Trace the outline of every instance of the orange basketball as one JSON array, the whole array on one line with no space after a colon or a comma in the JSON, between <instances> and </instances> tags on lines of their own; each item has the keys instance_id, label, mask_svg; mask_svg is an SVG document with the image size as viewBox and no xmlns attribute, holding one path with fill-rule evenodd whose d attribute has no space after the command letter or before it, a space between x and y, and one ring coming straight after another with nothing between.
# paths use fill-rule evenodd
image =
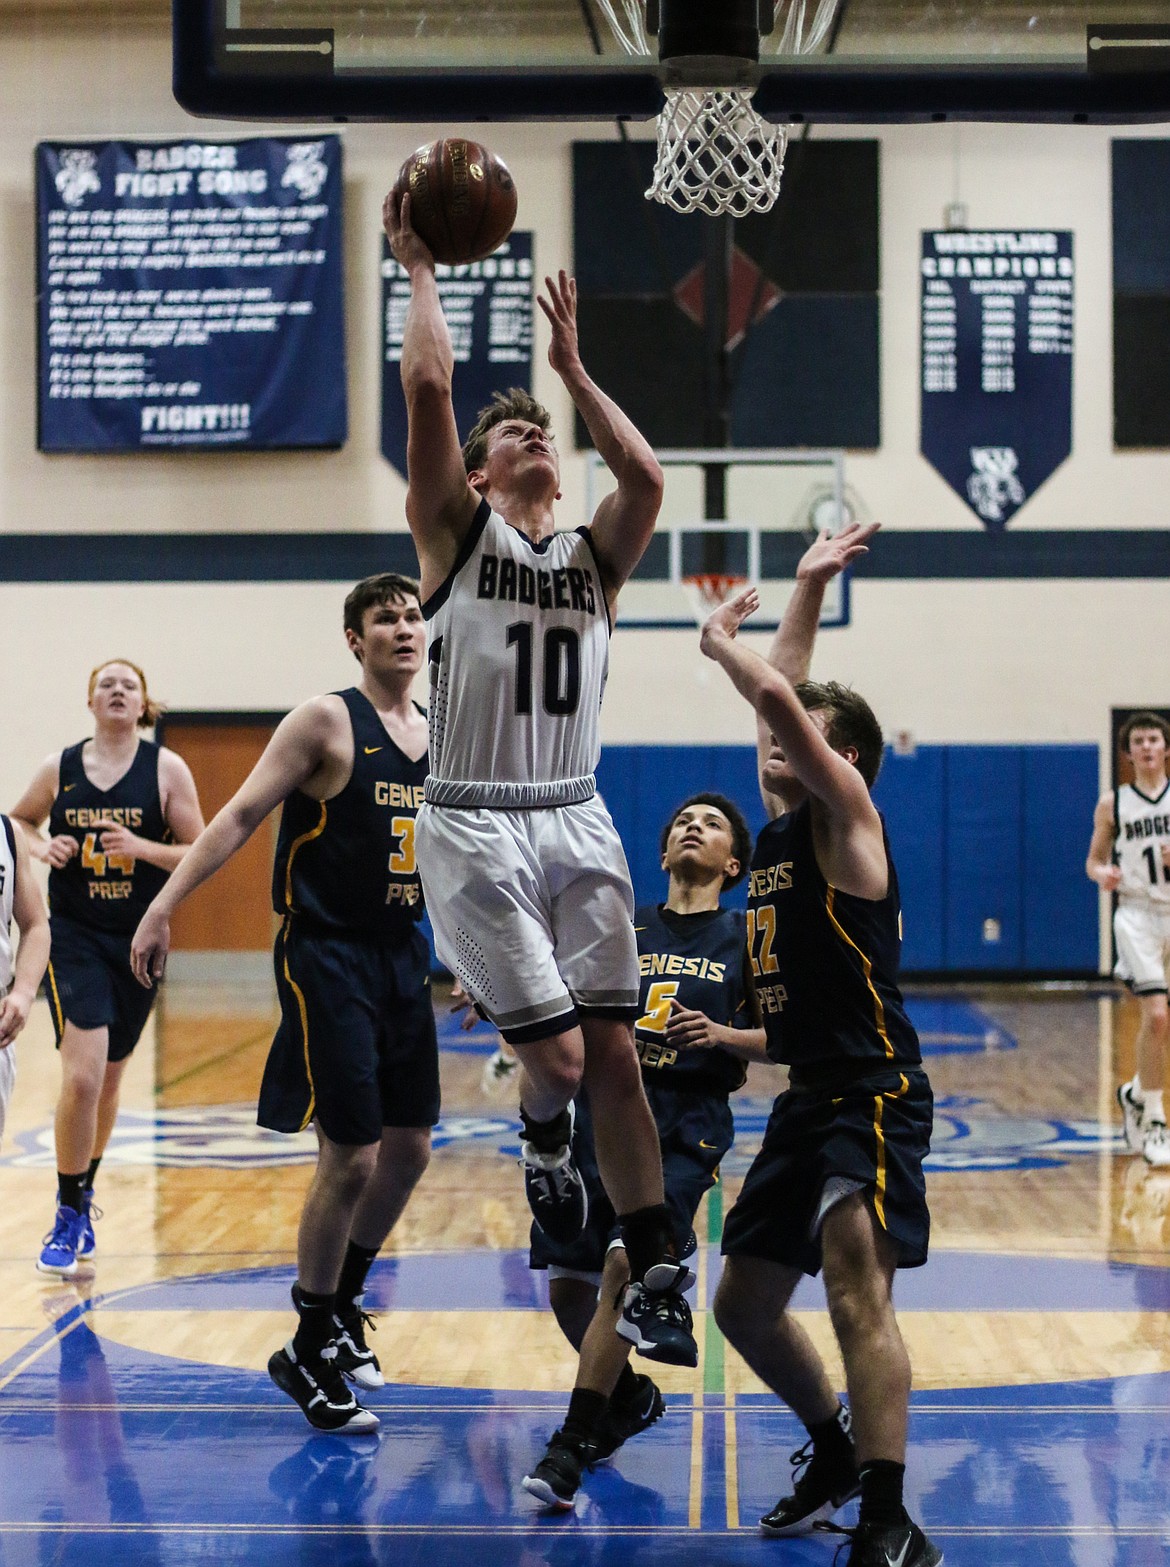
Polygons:
<instances>
[{"instance_id":1,"label":"orange basketball","mask_svg":"<svg viewBox=\"0 0 1170 1567\"><path fill-rule=\"evenodd\" d=\"M445 138L416 150L402 165L393 188L399 196L410 193L411 223L439 263L458 264L484 259L499 247L511 232L518 211L516 186L506 165L481 144L461 138Z\"/></svg>"}]
</instances>

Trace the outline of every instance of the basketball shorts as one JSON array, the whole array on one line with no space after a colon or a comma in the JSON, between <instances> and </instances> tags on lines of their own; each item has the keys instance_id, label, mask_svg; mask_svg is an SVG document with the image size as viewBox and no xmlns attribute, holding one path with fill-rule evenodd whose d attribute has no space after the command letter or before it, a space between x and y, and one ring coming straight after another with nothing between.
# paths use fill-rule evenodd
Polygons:
<instances>
[{"instance_id":1,"label":"basketball shorts","mask_svg":"<svg viewBox=\"0 0 1170 1567\"><path fill-rule=\"evenodd\" d=\"M379 1141L384 1127L423 1128L437 1123L440 1105L437 1043L429 977L429 952L425 938L416 929L395 943L286 921L276 940L274 958L281 1017L263 1074L257 1114L258 1125L284 1132L304 1131L314 1119L329 1140L344 1145L366 1145Z\"/></svg>"},{"instance_id":2,"label":"basketball shorts","mask_svg":"<svg viewBox=\"0 0 1170 1567\"><path fill-rule=\"evenodd\" d=\"M659 1135L662 1157L665 1197L677 1246L682 1250L692 1232L695 1215L703 1195L718 1181L718 1166L733 1142L733 1115L726 1097L674 1090L661 1083L646 1082L646 1093ZM530 1267L550 1270L552 1277L566 1274L599 1281L609 1249L621 1236L614 1210L605 1192L597 1165L587 1094L577 1096L577 1118L573 1141L574 1155L588 1194L589 1211L585 1230L571 1242L558 1246L534 1223L530 1235Z\"/></svg>"},{"instance_id":3,"label":"basketball shorts","mask_svg":"<svg viewBox=\"0 0 1170 1567\"><path fill-rule=\"evenodd\" d=\"M529 810L461 809L425 805L417 814L415 838L418 864L439 957L508 1042L521 1045L550 1037L574 1026L579 1012L634 1020L638 1014L638 976L632 888L624 851L603 802L596 796L581 804Z\"/></svg>"},{"instance_id":4,"label":"basketball shorts","mask_svg":"<svg viewBox=\"0 0 1170 1567\"><path fill-rule=\"evenodd\" d=\"M109 1029L108 1061L117 1062L129 1057L139 1040L159 990L157 984L149 990L138 984L130 968L131 933L98 931L61 915L51 917L51 954L43 988L49 1002L58 1048L67 1022L82 1030Z\"/></svg>"},{"instance_id":5,"label":"basketball shorts","mask_svg":"<svg viewBox=\"0 0 1170 1567\"><path fill-rule=\"evenodd\" d=\"M830 1205L824 1198L860 1190L866 1192L878 1221L896 1244L899 1267L921 1266L927 1259L930 1226L922 1164L928 1152L933 1118L933 1097L924 1071L884 1071L835 1090L787 1091L776 1098L760 1149L748 1172L738 1199L725 1218L722 1253L762 1258L815 1275L821 1268L821 1225Z\"/></svg>"},{"instance_id":6,"label":"basketball shorts","mask_svg":"<svg viewBox=\"0 0 1170 1567\"><path fill-rule=\"evenodd\" d=\"M1119 904L1115 912L1113 926L1118 958L1113 973L1136 995L1165 993L1168 987L1167 974L1170 963L1170 906L1160 906L1150 902L1126 901Z\"/></svg>"}]
</instances>

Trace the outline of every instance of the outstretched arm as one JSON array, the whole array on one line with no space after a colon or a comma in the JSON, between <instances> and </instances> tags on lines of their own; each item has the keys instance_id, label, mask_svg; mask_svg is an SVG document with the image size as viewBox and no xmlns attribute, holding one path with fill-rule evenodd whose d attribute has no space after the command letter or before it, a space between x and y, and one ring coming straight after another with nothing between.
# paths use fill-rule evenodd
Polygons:
<instances>
[{"instance_id":1,"label":"outstretched arm","mask_svg":"<svg viewBox=\"0 0 1170 1567\"><path fill-rule=\"evenodd\" d=\"M32 877L29 848L24 833L14 833L16 854L13 915L21 937L15 960L12 988L0 1004L0 1050L10 1045L26 1023L50 956L50 932L46 910L38 888Z\"/></svg>"},{"instance_id":2,"label":"outstretched arm","mask_svg":"<svg viewBox=\"0 0 1170 1567\"><path fill-rule=\"evenodd\" d=\"M410 223L410 195L399 198L391 190L383 204L383 222L392 252L411 278L411 299L406 318L400 370L408 413L407 467L408 471L407 518L420 560L423 601L439 587L454 563L460 545L471 524L480 499L467 480L452 402L453 350L438 291L432 254Z\"/></svg>"},{"instance_id":3,"label":"outstretched arm","mask_svg":"<svg viewBox=\"0 0 1170 1567\"><path fill-rule=\"evenodd\" d=\"M170 943L170 917L185 898L217 871L243 845L269 813L318 769L324 755L331 727L326 699L314 699L290 713L280 724L246 781L199 835L179 866L145 912L132 941L131 966L138 981L148 988L162 975Z\"/></svg>"},{"instance_id":4,"label":"outstretched arm","mask_svg":"<svg viewBox=\"0 0 1170 1567\"><path fill-rule=\"evenodd\" d=\"M1121 869L1113 860L1115 832L1113 791L1109 791L1099 798L1094 814L1092 835L1085 867L1087 875L1104 891L1112 893L1119 888L1121 880Z\"/></svg>"},{"instance_id":5,"label":"outstretched arm","mask_svg":"<svg viewBox=\"0 0 1170 1567\"><path fill-rule=\"evenodd\" d=\"M601 457L618 482L616 491L602 500L592 521L591 534L604 577L603 585L612 610L618 593L637 565L650 540L662 501L663 477L652 448L621 408L596 385L586 372L580 357L576 318L577 293L575 280L561 269L556 280L545 277L548 298L539 295L538 302L553 329L548 360L565 385Z\"/></svg>"},{"instance_id":6,"label":"outstretched arm","mask_svg":"<svg viewBox=\"0 0 1170 1567\"><path fill-rule=\"evenodd\" d=\"M767 661L794 685L807 679L826 589L829 582L848 566L868 552L868 542L879 529L879 523L864 524L850 523L835 535L824 529L802 557L797 568L794 590L768 652ZM761 773L771 747L771 730L757 713L757 740L758 762ZM785 801L760 787L768 817L775 817L785 809Z\"/></svg>"}]
</instances>

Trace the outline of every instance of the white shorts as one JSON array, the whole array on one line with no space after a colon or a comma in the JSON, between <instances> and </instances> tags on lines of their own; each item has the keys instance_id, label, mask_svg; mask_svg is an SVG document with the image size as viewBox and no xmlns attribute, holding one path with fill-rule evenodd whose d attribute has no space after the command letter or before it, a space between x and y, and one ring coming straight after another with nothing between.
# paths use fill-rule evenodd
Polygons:
<instances>
[{"instance_id":1,"label":"white shorts","mask_svg":"<svg viewBox=\"0 0 1170 1567\"><path fill-rule=\"evenodd\" d=\"M1114 972L1136 995L1164 993L1168 990L1167 967L1170 962L1170 907L1164 908L1149 903L1122 902L1115 911L1113 926L1117 950L1117 960Z\"/></svg>"},{"instance_id":2,"label":"white shorts","mask_svg":"<svg viewBox=\"0 0 1170 1567\"><path fill-rule=\"evenodd\" d=\"M15 1045L11 1044L0 1050L0 1146L2 1146L6 1120L6 1115L16 1076Z\"/></svg>"},{"instance_id":3,"label":"white shorts","mask_svg":"<svg viewBox=\"0 0 1170 1567\"><path fill-rule=\"evenodd\" d=\"M633 896L625 853L603 802L596 796L581 804L529 810L462 809L424 805L417 815L415 837L418 867L439 956L508 1042L523 1045L573 1028L579 1012L633 1020L637 1017L638 979Z\"/></svg>"}]
</instances>

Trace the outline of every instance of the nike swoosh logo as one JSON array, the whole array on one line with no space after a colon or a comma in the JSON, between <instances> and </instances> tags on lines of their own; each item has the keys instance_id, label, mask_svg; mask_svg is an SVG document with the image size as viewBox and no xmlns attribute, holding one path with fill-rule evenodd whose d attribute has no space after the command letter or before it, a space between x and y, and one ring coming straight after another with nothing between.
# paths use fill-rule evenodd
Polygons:
<instances>
[{"instance_id":1,"label":"nike swoosh logo","mask_svg":"<svg viewBox=\"0 0 1170 1567\"><path fill-rule=\"evenodd\" d=\"M62 792L69 792L77 786L74 784L67 785L62 785Z\"/></svg>"},{"instance_id":2,"label":"nike swoosh logo","mask_svg":"<svg viewBox=\"0 0 1170 1567\"><path fill-rule=\"evenodd\" d=\"M714 1151L717 1145L711 1144L703 1140L700 1140L699 1146L704 1149Z\"/></svg>"},{"instance_id":3,"label":"nike swoosh logo","mask_svg":"<svg viewBox=\"0 0 1170 1567\"><path fill-rule=\"evenodd\" d=\"M367 755L375 754L384 748L382 746L376 747L363 746L364 753Z\"/></svg>"}]
</instances>

